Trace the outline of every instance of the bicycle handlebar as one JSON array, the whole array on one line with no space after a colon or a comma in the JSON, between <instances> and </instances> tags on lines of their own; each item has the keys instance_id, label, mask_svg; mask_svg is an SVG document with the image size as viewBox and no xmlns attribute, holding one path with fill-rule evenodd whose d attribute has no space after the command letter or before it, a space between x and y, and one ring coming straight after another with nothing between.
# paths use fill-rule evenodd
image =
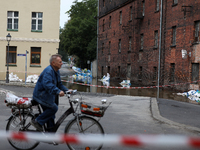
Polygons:
<instances>
[{"instance_id":1,"label":"bicycle handlebar","mask_svg":"<svg viewBox=\"0 0 200 150\"><path fill-rule=\"evenodd\" d=\"M76 94L77 90L69 90L65 92L67 93L65 94Z\"/></svg>"}]
</instances>

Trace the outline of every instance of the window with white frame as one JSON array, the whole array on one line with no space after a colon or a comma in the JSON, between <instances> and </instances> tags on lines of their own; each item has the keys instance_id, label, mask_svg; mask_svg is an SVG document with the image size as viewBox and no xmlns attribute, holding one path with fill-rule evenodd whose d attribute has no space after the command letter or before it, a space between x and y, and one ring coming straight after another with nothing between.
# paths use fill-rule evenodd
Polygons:
<instances>
[{"instance_id":1,"label":"window with white frame","mask_svg":"<svg viewBox=\"0 0 200 150\"><path fill-rule=\"evenodd\" d=\"M32 31L42 31L43 16L43 13L41 12L32 12L32 29L31 27Z\"/></svg>"},{"instance_id":2,"label":"window with white frame","mask_svg":"<svg viewBox=\"0 0 200 150\"><path fill-rule=\"evenodd\" d=\"M18 24L19 16L19 12L17 11L8 11L7 14L7 30L18 30Z\"/></svg>"}]
</instances>

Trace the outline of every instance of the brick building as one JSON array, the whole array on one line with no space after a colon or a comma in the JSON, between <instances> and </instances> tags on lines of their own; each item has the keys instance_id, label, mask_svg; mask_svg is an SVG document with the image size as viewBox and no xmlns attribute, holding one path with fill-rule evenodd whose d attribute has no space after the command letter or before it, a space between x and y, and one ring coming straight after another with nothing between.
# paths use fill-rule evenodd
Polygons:
<instances>
[{"instance_id":1,"label":"brick building","mask_svg":"<svg viewBox=\"0 0 200 150\"><path fill-rule=\"evenodd\" d=\"M157 85L158 69L160 24L160 0L134 0L99 0L99 13L98 46L98 77L100 78L108 72L111 76L111 79L121 79L119 80L130 78L135 85ZM160 85L166 84L183 83L199 80L199 73L200 51L199 41L200 5L200 1L192 0L163 0L162 30L161 51ZM199 87L197 82L193 82L193 84L185 84L180 88L185 89L196 87L198 89ZM186 55L182 55L182 51L187 53Z\"/></svg>"}]
</instances>

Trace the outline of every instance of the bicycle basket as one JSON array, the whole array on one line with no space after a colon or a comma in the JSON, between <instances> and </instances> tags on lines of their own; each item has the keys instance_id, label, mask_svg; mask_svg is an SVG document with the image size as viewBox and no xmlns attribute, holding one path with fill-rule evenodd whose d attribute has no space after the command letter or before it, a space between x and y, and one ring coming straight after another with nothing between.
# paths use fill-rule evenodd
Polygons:
<instances>
[{"instance_id":1,"label":"bicycle basket","mask_svg":"<svg viewBox=\"0 0 200 150\"><path fill-rule=\"evenodd\" d=\"M81 113L88 115L99 117L103 117L104 115L104 113L107 108L108 107L103 106L99 106L91 104L91 103L82 102L80 103Z\"/></svg>"}]
</instances>

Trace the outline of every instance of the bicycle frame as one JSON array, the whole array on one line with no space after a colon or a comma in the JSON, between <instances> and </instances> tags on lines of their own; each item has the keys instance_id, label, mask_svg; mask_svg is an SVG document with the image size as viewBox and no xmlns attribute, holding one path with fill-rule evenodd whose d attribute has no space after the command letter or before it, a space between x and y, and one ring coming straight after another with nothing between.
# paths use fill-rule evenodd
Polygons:
<instances>
[{"instance_id":1,"label":"bicycle frame","mask_svg":"<svg viewBox=\"0 0 200 150\"><path fill-rule=\"evenodd\" d=\"M57 121L55 125L52 130L54 131L52 132L56 132L60 126L61 124L70 114L75 113L72 103L73 102L69 102L70 104L70 108L65 111L60 117Z\"/></svg>"}]
</instances>

